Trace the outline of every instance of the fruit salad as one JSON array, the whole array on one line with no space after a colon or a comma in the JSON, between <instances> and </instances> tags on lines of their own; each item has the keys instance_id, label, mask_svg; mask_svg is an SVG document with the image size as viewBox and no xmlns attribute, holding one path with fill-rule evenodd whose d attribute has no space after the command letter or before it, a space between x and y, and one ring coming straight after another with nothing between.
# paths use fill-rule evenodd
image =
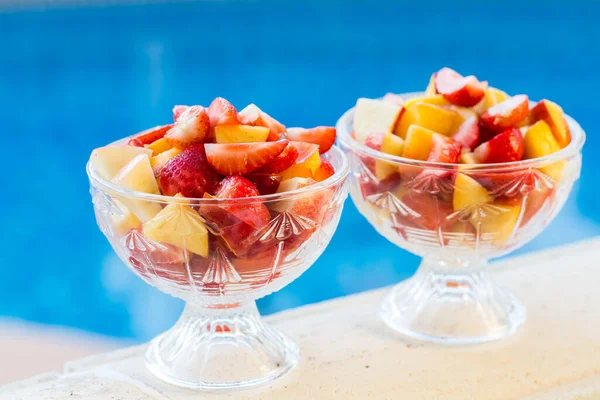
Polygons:
<instances>
[{"instance_id":1,"label":"fruit salad","mask_svg":"<svg viewBox=\"0 0 600 400\"><path fill-rule=\"evenodd\" d=\"M369 203L380 220L384 220L404 241L426 242L437 247L472 245L500 248L519 234L519 229L532 221L542 208L553 208L556 189L564 179L568 160L549 156L570 145L572 132L560 106L547 99L533 104L525 94L510 95L473 76L463 76L448 67L433 73L424 93L409 95L387 94L381 99L359 98L354 109L351 139L370 149L366 152L352 144L357 160L355 171L361 198Z\"/></svg>"},{"instance_id":2,"label":"fruit salad","mask_svg":"<svg viewBox=\"0 0 600 400\"><path fill-rule=\"evenodd\" d=\"M330 150L336 139L336 128L323 126L309 129L288 128L252 103L239 112L228 100L217 98L207 107L178 105L173 108L173 122L146 130L118 143L95 149L90 158L91 173L103 188L94 194L94 201L101 228L121 256L142 276L149 279L160 277L178 285L191 285L221 293L227 284L265 285L278 277L288 262L292 262L304 245L319 228L340 217L343 179L331 179L337 172Z\"/></svg>"}]
</instances>

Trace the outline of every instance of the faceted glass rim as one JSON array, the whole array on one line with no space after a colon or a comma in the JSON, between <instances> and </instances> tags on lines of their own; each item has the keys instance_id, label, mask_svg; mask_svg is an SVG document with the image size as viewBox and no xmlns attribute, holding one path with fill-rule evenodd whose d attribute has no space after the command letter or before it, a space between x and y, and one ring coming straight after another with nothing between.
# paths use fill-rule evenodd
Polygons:
<instances>
[{"instance_id":1,"label":"faceted glass rim","mask_svg":"<svg viewBox=\"0 0 600 400\"><path fill-rule=\"evenodd\" d=\"M89 160L86 165L86 171L92 186L109 194L129 198L164 203L174 203L189 204L192 202L198 205L221 205L225 204L234 205L245 204L257 202L271 202L304 197L322 190L334 187L344 182L348 175L350 170L347 158L343 151L334 145L326 154L333 166L335 171L334 175L322 181L315 184L287 192L233 199L176 197L156 194L146 193L127 189L106 180L99 176ZM109 144L110 145L123 145L130 137L121 139Z\"/></svg>"},{"instance_id":2,"label":"faceted glass rim","mask_svg":"<svg viewBox=\"0 0 600 400\"><path fill-rule=\"evenodd\" d=\"M494 171L504 172L543 166L573 157L581 151L586 139L586 134L579 124L569 115L564 114L571 133L571 142L564 148L547 156L513 162L481 164L458 164L417 160L388 154L371 148L360 143L351 136L353 118L355 107L352 107L343 114L336 123L338 141L346 147L355 152L377 159L397 164L422 168L428 168L448 170L454 170L460 165L460 172L478 172L483 171L487 172ZM425 92L410 92L398 95L407 99L425 95ZM530 105L537 103L530 101Z\"/></svg>"}]
</instances>

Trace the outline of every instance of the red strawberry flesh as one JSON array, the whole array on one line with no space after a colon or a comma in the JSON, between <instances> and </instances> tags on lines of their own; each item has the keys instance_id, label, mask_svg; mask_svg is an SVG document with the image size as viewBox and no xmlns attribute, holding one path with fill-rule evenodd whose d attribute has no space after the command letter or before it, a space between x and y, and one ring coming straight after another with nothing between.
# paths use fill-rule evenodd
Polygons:
<instances>
[{"instance_id":1,"label":"red strawberry flesh","mask_svg":"<svg viewBox=\"0 0 600 400\"><path fill-rule=\"evenodd\" d=\"M290 167L295 163L298 158L298 151L295 146L289 143L282 152L278 155L271 161L259 169L257 172L263 174L277 174L284 171Z\"/></svg>"},{"instance_id":2,"label":"red strawberry flesh","mask_svg":"<svg viewBox=\"0 0 600 400\"><path fill-rule=\"evenodd\" d=\"M319 126L311 129L297 128L292 128L288 129L286 137L290 140L295 141L311 143L315 144L319 146L319 152L322 154L328 151L333 145L336 139L336 131L335 127Z\"/></svg>"},{"instance_id":3,"label":"red strawberry flesh","mask_svg":"<svg viewBox=\"0 0 600 400\"><path fill-rule=\"evenodd\" d=\"M435 82L437 93L442 94L447 100L456 105L466 107L470 107L475 105L481 101L485 95L485 91L487 87L487 82L480 82L473 76L464 77L453 70L445 67L435 74Z\"/></svg>"},{"instance_id":4,"label":"red strawberry flesh","mask_svg":"<svg viewBox=\"0 0 600 400\"><path fill-rule=\"evenodd\" d=\"M132 146L140 147L144 147L144 145L150 144L157 140L162 139L165 135L173 126L171 123L167 125L157 126L143 131L137 134L133 137L128 140L127 145Z\"/></svg>"},{"instance_id":5,"label":"red strawberry flesh","mask_svg":"<svg viewBox=\"0 0 600 400\"><path fill-rule=\"evenodd\" d=\"M517 128L511 128L495 136L490 140L480 145L474 150L475 156L480 162L487 163L498 163L518 161L522 159L524 152L524 143L521 131Z\"/></svg>"},{"instance_id":6,"label":"red strawberry flesh","mask_svg":"<svg viewBox=\"0 0 600 400\"><path fill-rule=\"evenodd\" d=\"M257 170L268 163L281 153L288 144L287 140L275 142L269 142L214 144L206 144L205 146L208 162L212 165L215 170L223 175L247 175Z\"/></svg>"},{"instance_id":7,"label":"red strawberry flesh","mask_svg":"<svg viewBox=\"0 0 600 400\"><path fill-rule=\"evenodd\" d=\"M480 128L478 119L476 116L472 116L463 122L457 131L452 137L454 141L460 144L465 148L471 150L475 148L478 144L480 140Z\"/></svg>"}]
</instances>

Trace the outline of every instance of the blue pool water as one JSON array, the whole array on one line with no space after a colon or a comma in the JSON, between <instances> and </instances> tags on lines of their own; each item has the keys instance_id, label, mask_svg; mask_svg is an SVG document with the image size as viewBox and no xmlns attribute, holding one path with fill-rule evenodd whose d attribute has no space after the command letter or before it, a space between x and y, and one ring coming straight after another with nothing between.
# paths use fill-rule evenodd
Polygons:
<instances>
[{"instance_id":1,"label":"blue pool water","mask_svg":"<svg viewBox=\"0 0 600 400\"><path fill-rule=\"evenodd\" d=\"M378 97L387 91L411 91L423 89L431 72L446 64L466 74L476 74L510 93L526 92L534 99L547 97L561 104L588 132L582 177L559 218L541 235L519 252L526 252L600 234L600 218L597 158L600 146L595 124L598 114L600 55L598 22L600 3L585 0L512 2L452 1L314 1L303 2L269 1L207 1L166 4L31 10L0 10L0 118L2 174L0 264L0 315L84 329L104 334L144 340L169 327L178 316L183 304L149 287L122 266L95 225L84 166L91 149L131 133L168 121L173 103L207 103L217 95L226 97L239 107L253 101L289 126L332 124L360 96ZM260 310L265 313L391 284L414 273L419 260L385 241L367 224L348 201L340 226L327 251L308 272L282 291L259 301Z\"/></svg>"}]
</instances>

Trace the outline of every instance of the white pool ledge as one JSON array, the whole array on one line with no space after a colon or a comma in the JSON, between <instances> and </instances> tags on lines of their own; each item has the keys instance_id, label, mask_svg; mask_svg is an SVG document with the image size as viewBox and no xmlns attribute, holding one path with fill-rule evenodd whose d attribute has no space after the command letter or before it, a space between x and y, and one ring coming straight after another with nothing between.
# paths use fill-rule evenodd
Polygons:
<instances>
[{"instance_id":1,"label":"white pool ledge","mask_svg":"<svg viewBox=\"0 0 600 400\"><path fill-rule=\"evenodd\" d=\"M600 238L502 261L493 273L498 281L512 290L528 307L528 320L516 335L507 340L473 347L443 347L408 341L392 333L377 317L378 306L385 289L368 292L287 311L268 317L269 322L281 329L297 342L301 350L301 360L298 368L272 385L260 389L222 394L202 394L173 387L154 379L144 367L141 346L103 354L67 363L64 374L48 374L0 387L0 400L41 399L48 400L69 398L162 400L187 399L424 399L570 399L585 400L600 399Z\"/></svg>"}]
</instances>

